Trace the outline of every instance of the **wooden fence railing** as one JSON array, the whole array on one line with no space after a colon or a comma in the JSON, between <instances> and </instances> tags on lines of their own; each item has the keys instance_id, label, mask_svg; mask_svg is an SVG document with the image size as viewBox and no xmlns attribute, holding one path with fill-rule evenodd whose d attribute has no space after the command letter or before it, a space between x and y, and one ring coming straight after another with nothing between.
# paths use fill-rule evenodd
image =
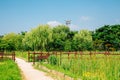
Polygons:
<instances>
[{"instance_id":1,"label":"wooden fence railing","mask_svg":"<svg viewBox=\"0 0 120 80\"><path fill-rule=\"evenodd\" d=\"M8 54L9 53L0 52L0 59L5 59L3 58L8 57L15 61L15 52L10 53Z\"/></svg>"},{"instance_id":2,"label":"wooden fence railing","mask_svg":"<svg viewBox=\"0 0 120 80\"><path fill-rule=\"evenodd\" d=\"M104 51L104 52L96 52L96 51L91 51L86 53L85 52L81 51L80 52L56 52L54 51L54 52L30 52L30 51L28 51L28 62L30 62L30 59L33 59L31 60L33 62L33 64L35 64L36 60L48 59L49 56L51 55L55 55L56 57L60 57L60 59L61 59L62 55L67 55L68 61L71 57L70 56L73 55L75 59L78 59L78 56L81 56L81 57L85 55L87 55L91 57L92 55L99 55L99 54L102 54L106 56L109 56L109 55L120 55L120 53L117 54L113 54L112 52L109 52L109 51ZM72 57L73 58L73 57ZM61 60L60 61L61 61Z\"/></svg>"},{"instance_id":3,"label":"wooden fence railing","mask_svg":"<svg viewBox=\"0 0 120 80\"><path fill-rule=\"evenodd\" d=\"M50 56L49 52L43 52L45 53L41 52L28 52L28 62L30 62L31 57L34 65L37 58L37 60L48 59L49 55ZM33 54L32 55L32 56L29 55ZM36 57L36 55L37 55L37 56Z\"/></svg>"}]
</instances>

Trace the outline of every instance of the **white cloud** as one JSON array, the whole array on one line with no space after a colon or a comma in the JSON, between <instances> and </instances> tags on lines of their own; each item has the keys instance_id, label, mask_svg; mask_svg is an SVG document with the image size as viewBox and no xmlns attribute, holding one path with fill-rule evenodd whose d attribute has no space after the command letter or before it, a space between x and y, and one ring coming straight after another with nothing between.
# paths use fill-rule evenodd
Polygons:
<instances>
[{"instance_id":1,"label":"white cloud","mask_svg":"<svg viewBox=\"0 0 120 80\"><path fill-rule=\"evenodd\" d=\"M54 27L60 25L65 25L60 22L56 21L50 21L46 23L52 27ZM71 24L67 26L71 29L69 30L75 30L75 31L79 30L79 27L77 25Z\"/></svg>"},{"instance_id":2,"label":"white cloud","mask_svg":"<svg viewBox=\"0 0 120 80\"><path fill-rule=\"evenodd\" d=\"M60 25L61 25L63 24L57 21L50 21L48 22L47 23L47 24L53 27Z\"/></svg>"},{"instance_id":3,"label":"white cloud","mask_svg":"<svg viewBox=\"0 0 120 80\"><path fill-rule=\"evenodd\" d=\"M81 16L80 19L82 21L89 21L91 18L88 16Z\"/></svg>"},{"instance_id":4,"label":"white cloud","mask_svg":"<svg viewBox=\"0 0 120 80\"><path fill-rule=\"evenodd\" d=\"M74 30L78 31L79 29L80 28L76 25L73 24L69 25L70 30Z\"/></svg>"}]
</instances>

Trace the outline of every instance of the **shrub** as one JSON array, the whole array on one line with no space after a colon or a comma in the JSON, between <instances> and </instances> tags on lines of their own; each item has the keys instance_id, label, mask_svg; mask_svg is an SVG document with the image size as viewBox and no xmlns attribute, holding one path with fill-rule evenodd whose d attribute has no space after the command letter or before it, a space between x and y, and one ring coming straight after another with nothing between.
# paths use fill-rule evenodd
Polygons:
<instances>
[{"instance_id":1,"label":"shrub","mask_svg":"<svg viewBox=\"0 0 120 80\"><path fill-rule=\"evenodd\" d=\"M51 55L51 57L50 55L48 59L50 64L53 65L57 65L58 61L57 57L53 55Z\"/></svg>"}]
</instances>

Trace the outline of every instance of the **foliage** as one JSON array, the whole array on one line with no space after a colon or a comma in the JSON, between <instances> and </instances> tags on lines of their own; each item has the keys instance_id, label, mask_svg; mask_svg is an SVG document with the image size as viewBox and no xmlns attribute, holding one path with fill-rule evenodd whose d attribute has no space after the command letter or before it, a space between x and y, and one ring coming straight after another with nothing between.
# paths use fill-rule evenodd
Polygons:
<instances>
[{"instance_id":1,"label":"foliage","mask_svg":"<svg viewBox=\"0 0 120 80\"><path fill-rule=\"evenodd\" d=\"M89 56L89 55L80 56L76 56L78 57L77 59L72 57L68 60L65 54L63 54L62 57L62 61L60 65L55 65L45 64L41 64L44 65L49 68L52 69L62 72L64 72L64 74L68 75L74 78L78 78L84 80L119 80L120 78L120 70L119 65L120 67L120 61L115 61L118 60L119 60L119 56L106 56L102 54Z\"/></svg>"},{"instance_id":2,"label":"foliage","mask_svg":"<svg viewBox=\"0 0 120 80\"><path fill-rule=\"evenodd\" d=\"M67 39L66 39L64 47L64 51L75 51L75 46L77 45L74 45L74 40L73 39L76 33L77 35L78 31L70 31L67 35Z\"/></svg>"},{"instance_id":3,"label":"foliage","mask_svg":"<svg viewBox=\"0 0 120 80\"><path fill-rule=\"evenodd\" d=\"M27 61L28 61L28 52L26 51L16 51L15 53L17 57L21 58Z\"/></svg>"},{"instance_id":4,"label":"foliage","mask_svg":"<svg viewBox=\"0 0 120 80\"><path fill-rule=\"evenodd\" d=\"M38 27L31 30L30 32L26 33L24 40L23 38L23 43L24 47L27 47L25 48L29 49L36 50L34 49L39 50L41 49L42 50L46 50L48 43L52 41L52 29L47 25L39 25Z\"/></svg>"},{"instance_id":5,"label":"foliage","mask_svg":"<svg viewBox=\"0 0 120 80\"><path fill-rule=\"evenodd\" d=\"M53 42L51 44L53 45L50 47L53 47L53 50L58 50L56 51L60 50L64 50L65 40L66 42L67 36L67 35L70 31L69 27L62 25L60 25L53 28Z\"/></svg>"},{"instance_id":6,"label":"foliage","mask_svg":"<svg viewBox=\"0 0 120 80\"><path fill-rule=\"evenodd\" d=\"M16 63L10 60L5 60L7 59L0 61L0 79L3 80L22 80L21 73L20 75L20 71Z\"/></svg>"},{"instance_id":7,"label":"foliage","mask_svg":"<svg viewBox=\"0 0 120 80\"><path fill-rule=\"evenodd\" d=\"M86 30L82 30L80 31L76 34L75 35L73 39L74 40L75 50L79 50L77 51L82 50L91 50L92 48L92 36L90 31Z\"/></svg>"},{"instance_id":8,"label":"foliage","mask_svg":"<svg viewBox=\"0 0 120 80\"><path fill-rule=\"evenodd\" d=\"M71 51L72 49L71 44L72 46L72 41L71 43L68 39L67 41L66 39L64 47L64 51Z\"/></svg>"},{"instance_id":9,"label":"foliage","mask_svg":"<svg viewBox=\"0 0 120 80\"><path fill-rule=\"evenodd\" d=\"M120 44L120 25L106 25L96 30L93 34L94 45L95 47L96 48L100 50L119 50Z\"/></svg>"},{"instance_id":10,"label":"foliage","mask_svg":"<svg viewBox=\"0 0 120 80\"><path fill-rule=\"evenodd\" d=\"M16 50L22 50L23 49L22 46L22 40L24 36L20 34L13 33L9 33L5 35L0 39L0 44L1 42L0 47L0 49L3 50L11 50L9 51Z\"/></svg>"},{"instance_id":11,"label":"foliage","mask_svg":"<svg viewBox=\"0 0 120 80\"><path fill-rule=\"evenodd\" d=\"M2 46L1 47L6 50L6 49L9 50L15 50L15 45L17 41L16 38L17 34L13 33L11 33L4 35L4 37L2 39L2 45L1 43Z\"/></svg>"},{"instance_id":12,"label":"foliage","mask_svg":"<svg viewBox=\"0 0 120 80\"><path fill-rule=\"evenodd\" d=\"M56 56L52 55L51 56L50 55L48 59L50 64L53 65L57 65L58 64L58 60Z\"/></svg>"},{"instance_id":13,"label":"foliage","mask_svg":"<svg viewBox=\"0 0 120 80\"><path fill-rule=\"evenodd\" d=\"M22 32L18 34L14 33L9 33L2 36L0 36L0 50L19 50L23 51L24 50L37 50L46 51L72 51L89 50L120 50L120 25L106 25L99 28L92 32L87 30L74 31L70 31L70 29L69 27L64 25L60 25L55 27L51 27L48 25L39 25L38 27L31 29L31 31L26 32Z\"/></svg>"}]
</instances>

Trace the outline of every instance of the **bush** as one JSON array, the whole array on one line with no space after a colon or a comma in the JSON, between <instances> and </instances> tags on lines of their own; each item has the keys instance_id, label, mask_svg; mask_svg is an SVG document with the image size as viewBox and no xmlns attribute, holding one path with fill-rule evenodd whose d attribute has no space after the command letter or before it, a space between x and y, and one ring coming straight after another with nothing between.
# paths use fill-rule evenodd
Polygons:
<instances>
[{"instance_id":1,"label":"bush","mask_svg":"<svg viewBox=\"0 0 120 80\"><path fill-rule=\"evenodd\" d=\"M51 55L51 57L50 55L48 59L50 64L53 65L57 65L58 61L57 57L53 55Z\"/></svg>"}]
</instances>

